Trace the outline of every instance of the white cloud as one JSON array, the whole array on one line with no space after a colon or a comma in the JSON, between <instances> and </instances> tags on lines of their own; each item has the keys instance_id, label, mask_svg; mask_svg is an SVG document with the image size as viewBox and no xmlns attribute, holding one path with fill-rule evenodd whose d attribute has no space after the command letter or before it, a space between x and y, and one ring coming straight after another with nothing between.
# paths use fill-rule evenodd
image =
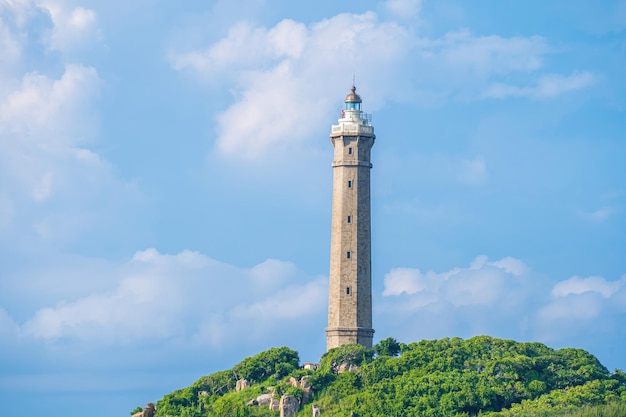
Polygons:
<instances>
[{"instance_id":1,"label":"white cloud","mask_svg":"<svg viewBox=\"0 0 626 417\"><path fill-rule=\"evenodd\" d=\"M603 277L595 276L584 278L576 277L576 276L558 283L552 288L552 295L556 297L564 297L571 294L582 294L588 292L594 292L600 294L605 298L609 298L619 290L622 286L626 287L626 277L623 277L621 280L612 282L606 281Z\"/></svg>"},{"instance_id":2,"label":"white cloud","mask_svg":"<svg viewBox=\"0 0 626 417\"><path fill-rule=\"evenodd\" d=\"M525 37L477 36L466 30L454 31L433 39L418 36L411 28L392 21L381 21L374 12L361 14L342 14L307 25L287 19L269 28L242 22L232 27L224 38L203 49L187 51L173 49L168 55L172 67L191 74L216 88L226 86L233 94L235 102L217 116L217 149L221 155L247 159L265 158L269 155L284 155L281 151L315 147L319 136L325 134L319 127L327 125L333 111L341 105L341 94L347 91L354 70L358 86L365 86L362 92L366 110L375 110L389 101L416 102L426 106L435 106L451 98L470 100L481 98L491 79L504 74L515 73L532 74L543 66L543 57L551 51L545 40L538 36ZM540 78L538 90L523 95L535 97L552 96L589 82L587 72L580 77L546 76ZM386 7L401 13L418 13L420 1L393 0L385 3ZM471 181L483 182L486 174L485 166L478 159L469 163Z\"/></svg>"},{"instance_id":3,"label":"white cloud","mask_svg":"<svg viewBox=\"0 0 626 417\"><path fill-rule=\"evenodd\" d=\"M3 187L28 194L33 200L41 202L47 200L73 179L69 172L82 166L95 166L97 170L102 163L97 158L85 157L90 151L79 147L93 141L95 133L93 126L94 116L89 110L91 102L98 93L100 81L96 71L92 68L69 64L60 78L56 79L37 73L29 73L24 76L20 88L4 97L0 97L0 159L4 178L11 182ZM11 184L18 184L17 189Z\"/></svg>"},{"instance_id":4,"label":"white cloud","mask_svg":"<svg viewBox=\"0 0 626 417\"><path fill-rule=\"evenodd\" d=\"M71 145L88 141L88 128L77 122L76 117L77 113L91 101L97 93L100 81L95 68L71 64L66 66L62 75L58 80L36 72L31 72L24 75L19 89L8 94L3 101L0 121L3 132L20 135L28 142L48 140L52 142L49 147L54 147L60 145Z\"/></svg>"},{"instance_id":5,"label":"white cloud","mask_svg":"<svg viewBox=\"0 0 626 417\"><path fill-rule=\"evenodd\" d=\"M214 319L209 319L213 324L207 337L207 328L203 321L193 340L210 342L213 346L232 345L244 340L276 340L278 336L296 332L309 328L308 323L317 317L321 316L325 313L327 294L327 280L321 278L303 285L292 286L279 290L265 298L257 296L247 302L235 304L232 309L210 315L221 319L217 326Z\"/></svg>"},{"instance_id":6,"label":"white cloud","mask_svg":"<svg viewBox=\"0 0 626 417\"><path fill-rule=\"evenodd\" d=\"M96 25L97 17L94 10L82 7L68 8L61 3L44 2L38 5L49 12L53 23L53 28L49 36L46 41L50 49L65 52L69 52L74 49L91 45L100 36Z\"/></svg>"},{"instance_id":7,"label":"white cloud","mask_svg":"<svg viewBox=\"0 0 626 417\"><path fill-rule=\"evenodd\" d=\"M544 324L542 327L551 329L550 331L556 333L553 329L555 322L561 320L571 321L586 320L597 318L602 310L602 301L597 295L588 293L583 296L573 297L568 300L557 300L542 308L538 314L541 322L550 323L550 326Z\"/></svg>"},{"instance_id":8,"label":"white cloud","mask_svg":"<svg viewBox=\"0 0 626 417\"><path fill-rule=\"evenodd\" d=\"M37 49L41 44L49 50L65 53L81 48L91 46L100 36L97 26L97 16L94 10L83 7L73 7L62 0L41 2L28 0L4 2L0 6L0 46L4 53L0 58L0 62L9 62L14 64L20 60L26 52Z\"/></svg>"},{"instance_id":9,"label":"white cloud","mask_svg":"<svg viewBox=\"0 0 626 417\"><path fill-rule=\"evenodd\" d=\"M441 39L428 41L426 50L441 56L445 62L454 67L483 76L513 72L529 72L539 69L543 63L542 56L548 52L548 47L544 39L538 36L524 37L515 37L507 38L495 35L487 36L476 36L467 30L460 30L455 32L449 32Z\"/></svg>"},{"instance_id":10,"label":"white cloud","mask_svg":"<svg viewBox=\"0 0 626 417\"><path fill-rule=\"evenodd\" d=\"M529 87L521 87L498 83L491 84L483 96L486 98L497 98L499 99L511 97L525 97L533 99L549 99L568 92L577 90L591 86L597 82L597 77L589 72L582 72L566 76L559 74L553 74L545 75L539 78L536 85Z\"/></svg>"},{"instance_id":11,"label":"white cloud","mask_svg":"<svg viewBox=\"0 0 626 417\"><path fill-rule=\"evenodd\" d=\"M433 296L430 300L434 303L449 303L455 306L471 305L476 304L489 305L498 304L508 297L502 287L509 286L505 281L510 281L511 286L518 285L523 273L527 271L527 267L519 260L512 258L507 258L494 262L489 262L486 256L478 256L467 269L456 268L443 273L437 273L430 271L424 274L416 269L402 268L394 269L385 275L383 296L399 295L403 293L410 295L422 293L427 293Z\"/></svg>"},{"instance_id":12,"label":"white cloud","mask_svg":"<svg viewBox=\"0 0 626 417\"><path fill-rule=\"evenodd\" d=\"M182 301L176 290L170 283L153 276L133 276L125 279L116 290L109 294L91 295L69 303L62 303L53 308L44 308L38 311L34 317L23 328L25 337L48 340L67 338L83 340L106 340L116 342L129 342L144 338L156 339L169 337L176 332L175 314Z\"/></svg>"},{"instance_id":13,"label":"white cloud","mask_svg":"<svg viewBox=\"0 0 626 417\"><path fill-rule=\"evenodd\" d=\"M1 222L13 233L0 235L0 239L27 246L45 241L58 243L70 241L88 230L92 232L103 226L114 217L120 218L121 201L136 203L138 193L132 184L123 184L114 177L111 167L89 148L97 141L100 129L97 104L102 82L95 68L75 63L67 63L66 52L83 43L90 44L95 18L94 12L84 8L68 6L64 1L49 2L44 5L31 1L3 2L0 20L0 42L11 47L8 54L2 56L11 62L0 66L0 188L3 192L3 210L10 214ZM50 49L63 49L62 53L50 54ZM33 69L33 63L40 64Z\"/></svg>"},{"instance_id":14,"label":"white cloud","mask_svg":"<svg viewBox=\"0 0 626 417\"><path fill-rule=\"evenodd\" d=\"M555 341L566 339L572 335L576 336L594 334L603 334L608 335L612 333L619 334L626 312L626 275L615 281L609 281L599 275L585 278L573 277L557 283L552 289L552 298L536 312L536 333L542 340Z\"/></svg>"},{"instance_id":15,"label":"white cloud","mask_svg":"<svg viewBox=\"0 0 626 417\"><path fill-rule=\"evenodd\" d=\"M174 68L178 70L190 70L203 72L207 80L224 72L228 72L233 66L239 69L255 69L261 66L271 64L274 59L296 58L300 57L307 41L308 35L306 25L288 19L280 21L274 28L255 27L245 22L238 23L230 29L226 37L205 50L195 51L179 54L171 54L170 59Z\"/></svg>"},{"instance_id":16,"label":"white cloud","mask_svg":"<svg viewBox=\"0 0 626 417\"><path fill-rule=\"evenodd\" d=\"M573 277L550 286L545 277L533 271L519 259L507 257L497 261L489 261L486 256L479 256L467 268L456 268L440 273L429 271L423 274L419 269L403 268L394 269L385 275L383 293L378 305L379 316L400 338L405 337L409 340L457 335L463 337L486 334L523 340L531 339L553 343L565 343L589 332L608 334L617 331L626 313L626 275L614 282L598 276L583 278Z\"/></svg>"},{"instance_id":17,"label":"white cloud","mask_svg":"<svg viewBox=\"0 0 626 417\"><path fill-rule=\"evenodd\" d=\"M271 148L273 153L300 147L312 132L325 125L330 110L337 105L336 95L347 91L353 70L357 70L357 78L362 81L393 71L394 63L400 59L407 47L408 37L407 31L394 23L380 23L372 12L361 15L342 14L308 26L285 19L270 29L240 24L231 29L227 37L205 50L170 54L172 65L178 70L187 70L216 81L231 80L237 85L237 102L218 116L218 135L217 148L222 154L250 159L266 155ZM335 64L338 56L350 67L338 72ZM393 83L376 91L379 96L388 95ZM368 106L376 105L376 97L369 96ZM376 65L371 65L372 56L376 56Z\"/></svg>"},{"instance_id":18,"label":"white cloud","mask_svg":"<svg viewBox=\"0 0 626 417\"><path fill-rule=\"evenodd\" d=\"M36 202L48 201L74 179L69 173L81 165L90 165L98 170L102 164L97 158L84 158L89 151L81 147L93 142L97 131L97 126L93 106L94 99L98 96L101 80L94 68L75 64L61 64L62 73L51 75L38 71L20 72L21 62L28 55L40 53L40 43L46 43L46 20L63 13L61 6L48 5L51 9L31 1L20 1L3 4L4 12L0 22L0 42L9 47L4 59L9 55L15 70L4 74L0 73L0 163L0 184L14 202L19 201L21 195L27 195ZM85 28L94 15L85 9L76 9L67 16L67 25ZM61 30L58 22L50 22L53 31ZM67 36L84 39L83 33L73 33Z\"/></svg>"},{"instance_id":19,"label":"white cloud","mask_svg":"<svg viewBox=\"0 0 626 417\"><path fill-rule=\"evenodd\" d=\"M126 202L136 201L137 194L133 187L120 183L114 178L110 166L87 147L95 143L98 136L99 124L96 103L102 82L94 68L80 65L70 64L65 66L61 74L55 77L36 72L30 72L22 75L20 82L0 97L0 186L9 202L13 215L8 221L19 226L14 229L17 234L1 236L3 240L19 241L30 240L58 242L71 239L87 231L99 227L104 218L117 215L120 208L114 208L122 195Z\"/></svg>"},{"instance_id":20,"label":"white cloud","mask_svg":"<svg viewBox=\"0 0 626 417\"><path fill-rule=\"evenodd\" d=\"M0 19L0 50L3 52L0 55L0 71L8 66L12 65L20 59L22 50L19 43L3 19Z\"/></svg>"},{"instance_id":21,"label":"white cloud","mask_svg":"<svg viewBox=\"0 0 626 417\"><path fill-rule=\"evenodd\" d=\"M285 327L299 328L301 321L319 315L325 308L327 279L310 279L297 270L293 264L276 260L268 260L250 269L242 269L215 261L197 252L185 251L175 255L161 254L153 248L136 253L131 260L115 269L110 282L117 283L114 287L85 295L72 300L66 300L53 307L42 308L22 326L22 335L29 339L53 341L65 339L78 340L102 344L127 344L142 340L171 339L206 344L218 347L224 344L233 344L278 332Z\"/></svg>"},{"instance_id":22,"label":"white cloud","mask_svg":"<svg viewBox=\"0 0 626 417\"><path fill-rule=\"evenodd\" d=\"M506 257L498 261L491 262L491 265L495 266L515 276L521 276L529 272L528 267L520 260L510 257Z\"/></svg>"},{"instance_id":23,"label":"white cloud","mask_svg":"<svg viewBox=\"0 0 626 417\"><path fill-rule=\"evenodd\" d=\"M385 6L390 12L399 17L402 18L412 17L416 15L420 12L422 5L422 0L388 0L385 2Z\"/></svg>"}]
</instances>

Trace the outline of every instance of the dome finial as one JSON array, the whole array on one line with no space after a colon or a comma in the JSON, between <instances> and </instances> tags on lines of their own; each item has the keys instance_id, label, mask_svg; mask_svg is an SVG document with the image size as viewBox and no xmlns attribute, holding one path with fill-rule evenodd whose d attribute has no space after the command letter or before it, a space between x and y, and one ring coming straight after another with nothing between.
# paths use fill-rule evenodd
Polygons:
<instances>
[{"instance_id":1,"label":"dome finial","mask_svg":"<svg viewBox=\"0 0 626 417\"><path fill-rule=\"evenodd\" d=\"M360 103L362 102L361 98L356 92L356 88L353 83L351 89L351 93L346 96L345 102L347 103L351 102L352 103Z\"/></svg>"}]
</instances>

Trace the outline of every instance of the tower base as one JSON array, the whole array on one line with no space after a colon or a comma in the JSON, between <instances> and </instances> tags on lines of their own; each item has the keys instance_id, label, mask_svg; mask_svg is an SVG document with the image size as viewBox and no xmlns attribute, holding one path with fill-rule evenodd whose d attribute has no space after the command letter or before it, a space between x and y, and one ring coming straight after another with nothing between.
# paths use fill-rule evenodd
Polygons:
<instances>
[{"instance_id":1,"label":"tower base","mask_svg":"<svg viewBox=\"0 0 626 417\"><path fill-rule=\"evenodd\" d=\"M327 350L338 347L345 344L359 344L367 348L372 348L374 329L368 328L326 328L327 340Z\"/></svg>"}]
</instances>

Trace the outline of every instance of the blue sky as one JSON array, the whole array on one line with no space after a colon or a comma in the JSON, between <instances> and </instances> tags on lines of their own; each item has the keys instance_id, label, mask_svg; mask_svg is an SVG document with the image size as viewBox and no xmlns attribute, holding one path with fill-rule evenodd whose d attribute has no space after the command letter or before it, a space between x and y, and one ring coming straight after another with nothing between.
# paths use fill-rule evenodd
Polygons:
<instances>
[{"instance_id":1,"label":"blue sky","mask_svg":"<svg viewBox=\"0 0 626 417\"><path fill-rule=\"evenodd\" d=\"M119 415L271 346L287 345L299 351L303 361L316 361L324 351L329 254L332 150L328 137L355 74L365 111L372 113L377 139L372 155L373 284L375 341L390 336L402 341L480 334L589 349L610 369L626 369L626 169L626 1L420 1L416 0L295 2L286 0L161 1L0 0L0 395L4 415L45 412L49 416L79 416L87 406L94 417Z\"/></svg>"}]
</instances>

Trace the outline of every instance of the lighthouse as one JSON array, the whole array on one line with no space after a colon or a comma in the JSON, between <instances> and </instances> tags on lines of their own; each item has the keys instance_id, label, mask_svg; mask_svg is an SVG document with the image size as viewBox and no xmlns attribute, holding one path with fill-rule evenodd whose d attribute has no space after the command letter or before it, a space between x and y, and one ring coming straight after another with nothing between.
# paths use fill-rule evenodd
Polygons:
<instances>
[{"instance_id":1,"label":"lighthouse","mask_svg":"<svg viewBox=\"0 0 626 417\"><path fill-rule=\"evenodd\" d=\"M371 348L374 331L372 327L371 247L370 172L372 167L370 155L375 139L374 129L371 122L371 116L361 110L362 101L353 84L350 92L345 99L345 105L337 124L331 127L330 140L334 148L332 214L328 319L327 336L327 350L346 344L356 343Z\"/></svg>"}]
</instances>

